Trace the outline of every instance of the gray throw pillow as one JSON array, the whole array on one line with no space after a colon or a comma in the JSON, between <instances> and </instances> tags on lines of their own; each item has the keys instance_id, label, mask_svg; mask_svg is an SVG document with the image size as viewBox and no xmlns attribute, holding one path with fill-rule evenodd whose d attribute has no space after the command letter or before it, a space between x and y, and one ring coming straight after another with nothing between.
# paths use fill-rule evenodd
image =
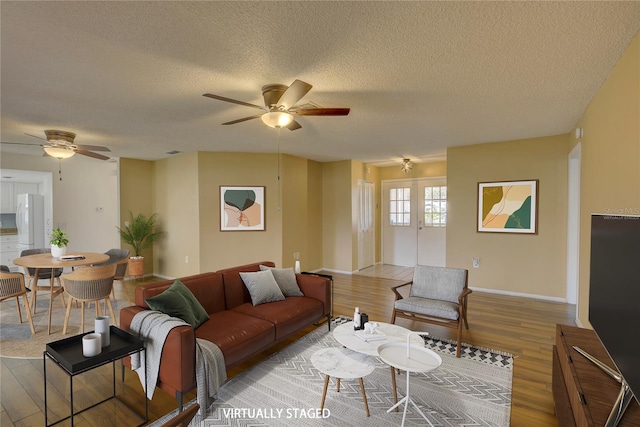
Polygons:
<instances>
[{"instance_id":1,"label":"gray throw pillow","mask_svg":"<svg viewBox=\"0 0 640 427\"><path fill-rule=\"evenodd\" d=\"M256 306L265 303L284 300L285 298L277 284L271 271L267 270L268 271L250 272L241 272L239 273L250 294L253 306Z\"/></svg>"},{"instance_id":2,"label":"gray throw pillow","mask_svg":"<svg viewBox=\"0 0 640 427\"><path fill-rule=\"evenodd\" d=\"M261 271L271 270L272 273L277 284L285 297L296 296L304 296L304 295L299 288L293 268L284 268L280 269L267 266L263 265L260 265Z\"/></svg>"}]
</instances>

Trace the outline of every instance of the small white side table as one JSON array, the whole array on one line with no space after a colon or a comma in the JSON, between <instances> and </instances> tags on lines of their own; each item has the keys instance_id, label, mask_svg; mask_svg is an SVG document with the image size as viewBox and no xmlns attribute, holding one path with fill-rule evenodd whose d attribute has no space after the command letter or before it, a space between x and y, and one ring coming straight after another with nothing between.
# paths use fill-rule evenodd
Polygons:
<instances>
[{"instance_id":1,"label":"small white side table","mask_svg":"<svg viewBox=\"0 0 640 427\"><path fill-rule=\"evenodd\" d=\"M406 371L406 396L386 411L389 413L404 402L405 404L401 426L404 426L407 411L410 402L424 419L433 427L433 425L410 397L410 388L409 381L411 372L427 372L437 368L442 364L442 360L440 356L431 350L414 344L395 342L383 344L378 348L379 357L387 364L398 369Z\"/></svg>"},{"instance_id":2,"label":"small white side table","mask_svg":"<svg viewBox=\"0 0 640 427\"><path fill-rule=\"evenodd\" d=\"M344 348L338 348L332 347L319 350L311 356L311 361L314 367L325 375L325 380L320 409L324 408L326 394L330 377L335 377L337 380L337 392L340 392L340 379L351 379L358 378L367 416L370 416L363 380L363 377L372 373L375 368L375 363L369 356Z\"/></svg>"}]
</instances>

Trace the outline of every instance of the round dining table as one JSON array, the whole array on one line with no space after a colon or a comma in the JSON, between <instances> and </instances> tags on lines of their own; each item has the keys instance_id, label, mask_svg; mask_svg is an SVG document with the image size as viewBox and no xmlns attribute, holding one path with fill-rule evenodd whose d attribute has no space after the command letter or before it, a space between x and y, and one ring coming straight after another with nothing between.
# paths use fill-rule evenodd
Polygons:
<instances>
[{"instance_id":1,"label":"round dining table","mask_svg":"<svg viewBox=\"0 0 640 427\"><path fill-rule=\"evenodd\" d=\"M22 256L13 260L14 265L24 267L26 275L32 279L28 286L34 292L31 298L29 305L34 307L34 313L37 291L41 290L50 291L48 329L48 335L51 331L52 305L56 296L65 292L58 278L58 286L54 286L54 273L56 269L86 266L102 263L109 260L109 256L103 253L87 252L75 252L62 258L55 258L49 253L45 253ZM49 286L45 286L37 285L39 274L41 269L52 269ZM34 269L33 275L29 274L28 268ZM64 305L64 297L62 300Z\"/></svg>"}]
</instances>

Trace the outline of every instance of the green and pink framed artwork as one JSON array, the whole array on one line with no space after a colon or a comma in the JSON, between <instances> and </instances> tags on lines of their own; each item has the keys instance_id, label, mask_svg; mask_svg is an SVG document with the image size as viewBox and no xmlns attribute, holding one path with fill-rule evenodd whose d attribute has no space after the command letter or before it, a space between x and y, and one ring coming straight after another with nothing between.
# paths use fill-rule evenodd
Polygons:
<instances>
[{"instance_id":1,"label":"green and pink framed artwork","mask_svg":"<svg viewBox=\"0 0 640 427\"><path fill-rule=\"evenodd\" d=\"M484 182L478 183L477 232L537 234L538 192L538 180L520 181Z\"/></svg>"},{"instance_id":2,"label":"green and pink framed artwork","mask_svg":"<svg viewBox=\"0 0 640 427\"><path fill-rule=\"evenodd\" d=\"M265 211L265 186L220 186L220 231L264 231L266 228Z\"/></svg>"}]
</instances>

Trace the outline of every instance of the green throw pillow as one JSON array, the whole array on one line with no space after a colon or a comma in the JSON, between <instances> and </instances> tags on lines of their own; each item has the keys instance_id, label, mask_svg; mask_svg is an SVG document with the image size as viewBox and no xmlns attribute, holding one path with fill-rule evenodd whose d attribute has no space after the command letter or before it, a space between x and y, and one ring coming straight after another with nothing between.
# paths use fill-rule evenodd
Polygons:
<instances>
[{"instance_id":1,"label":"green throw pillow","mask_svg":"<svg viewBox=\"0 0 640 427\"><path fill-rule=\"evenodd\" d=\"M176 280L167 290L156 296L146 299L146 303L151 309L165 313L173 317L178 317L196 328L209 319L207 312L189 289L180 280Z\"/></svg>"}]
</instances>

